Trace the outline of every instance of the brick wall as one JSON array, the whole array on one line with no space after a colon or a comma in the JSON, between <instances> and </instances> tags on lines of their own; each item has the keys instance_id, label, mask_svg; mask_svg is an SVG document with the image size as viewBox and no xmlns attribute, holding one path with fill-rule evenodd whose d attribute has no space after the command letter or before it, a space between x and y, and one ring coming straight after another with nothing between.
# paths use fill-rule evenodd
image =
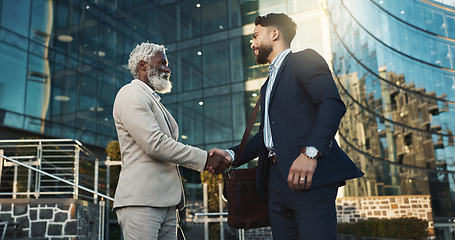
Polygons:
<instances>
[{"instance_id":1,"label":"brick wall","mask_svg":"<svg viewBox=\"0 0 455 240\"><path fill-rule=\"evenodd\" d=\"M99 210L98 205L86 201L73 199L0 199L0 222L6 221L10 223L17 223L16 237L28 237L34 239L66 240L75 239L97 239L98 235L98 225L99 221L98 216ZM10 227L9 233L10 235L12 230Z\"/></svg>"}]
</instances>

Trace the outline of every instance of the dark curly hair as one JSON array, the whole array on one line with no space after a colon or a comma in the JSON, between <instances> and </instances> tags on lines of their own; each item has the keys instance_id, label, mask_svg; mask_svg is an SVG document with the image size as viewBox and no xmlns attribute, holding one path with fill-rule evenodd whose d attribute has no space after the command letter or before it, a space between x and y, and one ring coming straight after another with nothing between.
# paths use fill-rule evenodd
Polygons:
<instances>
[{"instance_id":1,"label":"dark curly hair","mask_svg":"<svg viewBox=\"0 0 455 240\"><path fill-rule=\"evenodd\" d=\"M290 17L283 13L270 13L264 16L257 16L255 20L255 26L260 25L264 27L270 26L271 27L276 27L280 32L284 39L286 43L290 45L291 42L295 36L296 32L297 25L296 24Z\"/></svg>"}]
</instances>

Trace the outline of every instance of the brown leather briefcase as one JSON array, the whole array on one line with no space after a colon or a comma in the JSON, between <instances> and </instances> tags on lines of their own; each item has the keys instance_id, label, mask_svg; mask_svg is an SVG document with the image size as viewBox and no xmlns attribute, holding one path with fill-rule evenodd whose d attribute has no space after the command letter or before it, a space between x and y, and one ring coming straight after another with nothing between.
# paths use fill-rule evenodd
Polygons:
<instances>
[{"instance_id":1,"label":"brown leather briefcase","mask_svg":"<svg viewBox=\"0 0 455 240\"><path fill-rule=\"evenodd\" d=\"M230 168L224 176L224 195L227 200L228 212L228 225L233 228L238 229L249 229L270 226L268 210L268 202L259 198L256 189L256 177L257 167L246 169L240 169ZM261 95L258 101L249 120L238 151L232 164L233 167L236 167L245 148L248 137L250 134L259 109Z\"/></svg>"},{"instance_id":2,"label":"brown leather briefcase","mask_svg":"<svg viewBox=\"0 0 455 240\"><path fill-rule=\"evenodd\" d=\"M256 189L256 175L257 167L246 169L230 169L224 178L224 195L227 200L228 212L228 225L233 228L238 229L249 229L270 226L268 208L268 202L259 198Z\"/></svg>"}]
</instances>

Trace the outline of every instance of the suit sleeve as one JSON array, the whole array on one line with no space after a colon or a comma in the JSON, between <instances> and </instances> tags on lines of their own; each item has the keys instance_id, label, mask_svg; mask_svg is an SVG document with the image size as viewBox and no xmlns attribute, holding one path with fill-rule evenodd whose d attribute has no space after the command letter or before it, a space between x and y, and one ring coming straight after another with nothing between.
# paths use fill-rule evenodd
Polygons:
<instances>
[{"instance_id":1,"label":"suit sleeve","mask_svg":"<svg viewBox=\"0 0 455 240\"><path fill-rule=\"evenodd\" d=\"M299 80L301 85L313 104L315 109L315 118L313 121L314 126L302 146L315 146L324 155L328 154L329 148L326 148L337 132L341 119L345 113L346 109L345 105L341 99L337 88L330 71L324 59L317 53L313 50L307 49L298 55L298 64L294 66L296 69Z\"/></svg>"},{"instance_id":2,"label":"suit sleeve","mask_svg":"<svg viewBox=\"0 0 455 240\"><path fill-rule=\"evenodd\" d=\"M236 167L240 166L249 162L257 157L259 152L261 142L263 138L262 137L262 132L260 131L250 139L247 142L245 149L242 155L238 165ZM238 145L231 148L230 149L234 151L236 155L237 155L240 145Z\"/></svg>"},{"instance_id":3,"label":"suit sleeve","mask_svg":"<svg viewBox=\"0 0 455 240\"><path fill-rule=\"evenodd\" d=\"M201 149L180 143L169 137L161 131L154 113L148 103L149 96L145 93L139 93L130 89L122 89L125 91L119 91L114 104L114 111L116 118L116 122L120 122L126 133L129 134L136 144L151 158L169 162L202 172L205 166L207 157L207 152Z\"/></svg>"}]
</instances>

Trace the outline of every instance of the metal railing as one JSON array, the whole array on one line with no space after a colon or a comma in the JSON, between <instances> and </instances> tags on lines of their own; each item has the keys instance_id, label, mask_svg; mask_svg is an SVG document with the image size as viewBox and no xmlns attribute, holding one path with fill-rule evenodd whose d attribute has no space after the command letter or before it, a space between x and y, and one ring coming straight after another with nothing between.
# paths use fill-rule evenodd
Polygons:
<instances>
[{"instance_id":1,"label":"metal railing","mask_svg":"<svg viewBox=\"0 0 455 240\"><path fill-rule=\"evenodd\" d=\"M220 240L224 240L224 231L225 233L224 225L227 221L227 217L228 213L224 211L223 206L224 201L227 201L223 197L223 184L219 183L218 187L219 205L219 212L208 212L208 187L207 183L203 183L203 212L199 212L195 213L194 217L194 221L204 223L204 239L209 240L209 223L216 222L220 224ZM238 240L245 240L245 229L238 229Z\"/></svg>"},{"instance_id":2,"label":"metal railing","mask_svg":"<svg viewBox=\"0 0 455 240\"><path fill-rule=\"evenodd\" d=\"M58 176L49 173L34 167L26 164L15 159L3 155L2 150L0 150L0 161L7 160L15 164L18 164L15 166L21 166L27 168L40 174L46 175L47 176L56 180L72 186L77 189L81 189L93 194L97 197L93 199L97 199L99 197L101 197L111 201L115 200L111 197L106 195L82 186L70 181L64 179Z\"/></svg>"},{"instance_id":3,"label":"metal railing","mask_svg":"<svg viewBox=\"0 0 455 240\"><path fill-rule=\"evenodd\" d=\"M92 201L99 206L99 226L98 239L108 239L109 233L105 231L109 224L106 224L106 219L109 215L109 207L106 208L106 204L105 200L114 201L109 195L110 187L110 171L109 166L121 164L119 161L99 161L94 154L82 145L79 141L70 139L29 139L27 140L0 140L0 198L42 198L50 197L71 198ZM99 175L100 171L100 166L105 166L106 177L105 181L100 181ZM100 193L101 190L107 194ZM3 231L7 230L4 226ZM101 184L106 187L100 187Z\"/></svg>"},{"instance_id":4,"label":"metal railing","mask_svg":"<svg viewBox=\"0 0 455 240\"><path fill-rule=\"evenodd\" d=\"M38 170L42 170L54 176L57 176L72 183L106 193L105 189L98 187L101 185L106 186L107 182L100 182L99 173L99 162L95 155L82 145L79 141L71 139L27 139L25 140L0 140L0 148L5 156L9 156L22 163L34 167ZM27 198L33 197L37 198L46 195L59 196L57 197L90 200L97 203L96 195L92 195L88 192L72 185L62 183L62 181L56 179L29 168L19 168L18 164L11 161L0 162L0 197L6 198L10 197L14 199L18 197Z\"/></svg>"}]
</instances>

